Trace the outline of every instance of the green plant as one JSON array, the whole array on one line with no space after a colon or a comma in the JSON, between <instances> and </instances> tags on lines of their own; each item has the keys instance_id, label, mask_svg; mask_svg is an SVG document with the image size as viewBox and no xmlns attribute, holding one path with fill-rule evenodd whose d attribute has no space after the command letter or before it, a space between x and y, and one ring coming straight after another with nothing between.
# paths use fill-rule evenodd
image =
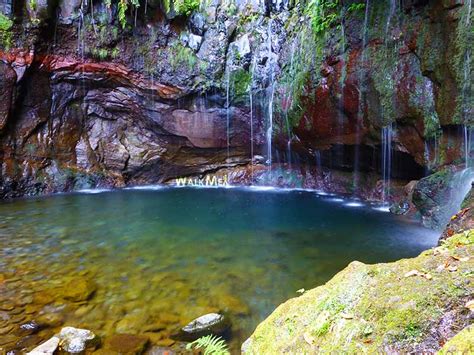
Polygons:
<instances>
[{"instance_id":1,"label":"green plant","mask_svg":"<svg viewBox=\"0 0 474 355\"><path fill-rule=\"evenodd\" d=\"M122 28L125 28L127 23L126 16L126 11L128 8L128 1L126 0L119 0L118 7L118 15L119 23L121 24Z\"/></svg>"},{"instance_id":2,"label":"green plant","mask_svg":"<svg viewBox=\"0 0 474 355\"><path fill-rule=\"evenodd\" d=\"M8 17L1 13L0 14L0 31L9 31L11 28L13 24L13 23Z\"/></svg>"},{"instance_id":3,"label":"green plant","mask_svg":"<svg viewBox=\"0 0 474 355\"><path fill-rule=\"evenodd\" d=\"M37 9L37 1L35 0L30 0L29 2L30 8L32 11L36 11Z\"/></svg>"},{"instance_id":4,"label":"green plant","mask_svg":"<svg viewBox=\"0 0 474 355\"><path fill-rule=\"evenodd\" d=\"M224 340L220 337L212 335L208 335L200 338L186 345L186 349L189 350L196 349L200 349L204 350L204 355L226 355L230 353L226 344Z\"/></svg>"},{"instance_id":5,"label":"green plant","mask_svg":"<svg viewBox=\"0 0 474 355\"><path fill-rule=\"evenodd\" d=\"M198 0L175 0L174 5L174 10L175 10L177 14L184 16L189 16L194 10L198 9L200 5L200 1Z\"/></svg>"},{"instance_id":6,"label":"green plant","mask_svg":"<svg viewBox=\"0 0 474 355\"><path fill-rule=\"evenodd\" d=\"M309 16L313 30L315 34L323 34L331 27L336 23L338 19L338 15L335 11L339 4L339 0L311 0L308 4L304 12Z\"/></svg>"},{"instance_id":7,"label":"green plant","mask_svg":"<svg viewBox=\"0 0 474 355\"><path fill-rule=\"evenodd\" d=\"M177 69L181 65L186 65L190 70L198 63L198 59L194 52L189 48L184 46L178 43L171 46L173 55L170 60L170 62L174 69Z\"/></svg>"},{"instance_id":8,"label":"green plant","mask_svg":"<svg viewBox=\"0 0 474 355\"><path fill-rule=\"evenodd\" d=\"M12 40L12 36L11 29L13 25L13 23L8 17L1 13L0 14L0 43L6 48L4 49L9 49L11 46Z\"/></svg>"},{"instance_id":9,"label":"green plant","mask_svg":"<svg viewBox=\"0 0 474 355\"><path fill-rule=\"evenodd\" d=\"M365 9L365 3L351 3L347 9L348 14L349 13L353 12L357 12Z\"/></svg>"}]
</instances>

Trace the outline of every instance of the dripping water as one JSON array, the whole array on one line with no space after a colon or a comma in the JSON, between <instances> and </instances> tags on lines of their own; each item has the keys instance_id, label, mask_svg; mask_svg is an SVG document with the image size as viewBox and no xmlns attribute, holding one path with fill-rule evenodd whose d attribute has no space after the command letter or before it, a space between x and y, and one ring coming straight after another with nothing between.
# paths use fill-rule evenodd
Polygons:
<instances>
[{"instance_id":1,"label":"dripping water","mask_svg":"<svg viewBox=\"0 0 474 355\"><path fill-rule=\"evenodd\" d=\"M319 150L315 151L315 157L317 169L317 173L320 174L322 171L322 167L321 152L322 151Z\"/></svg>"},{"instance_id":2,"label":"dripping water","mask_svg":"<svg viewBox=\"0 0 474 355\"><path fill-rule=\"evenodd\" d=\"M473 147L472 145L473 133L473 129L471 128L466 125L465 124L463 128L464 146L464 153L465 169L467 169L471 168L471 155Z\"/></svg>"},{"instance_id":3,"label":"dripping water","mask_svg":"<svg viewBox=\"0 0 474 355\"><path fill-rule=\"evenodd\" d=\"M357 194L359 182L359 176L360 142L360 124L363 120L362 97L359 100L358 116L356 124L356 136L354 154L354 161L353 184L353 192ZM368 35L368 30L369 10L370 4L369 0L366 1L364 24L362 39L363 42L362 47L362 67L364 68L366 64L366 50ZM363 80L362 76L364 71L360 69L359 80L360 91L363 92Z\"/></svg>"},{"instance_id":4,"label":"dripping water","mask_svg":"<svg viewBox=\"0 0 474 355\"><path fill-rule=\"evenodd\" d=\"M227 150L227 159L229 162L230 156L230 71L229 64L226 71L226 118Z\"/></svg>"},{"instance_id":5,"label":"dripping water","mask_svg":"<svg viewBox=\"0 0 474 355\"><path fill-rule=\"evenodd\" d=\"M269 166L271 172L272 156L272 146L273 124L273 104L275 87L274 78L273 58L272 45L272 28L271 30L272 21L273 20L269 19L268 28L268 35L267 33L268 41L268 52L269 60L270 80L268 88L268 126L266 134L267 148L267 163Z\"/></svg>"},{"instance_id":6,"label":"dripping water","mask_svg":"<svg viewBox=\"0 0 474 355\"><path fill-rule=\"evenodd\" d=\"M253 184L254 174L253 176L254 170L253 172L254 164L254 124L253 93L254 79L256 63L256 58L254 57L251 68L251 80L249 85L250 117L250 153L251 161L250 159L251 169L251 184Z\"/></svg>"},{"instance_id":7,"label":"dripping water","mask_svg":"<svg viewBox=\"0 0 474 355\"><path fill-rule=\"evenodd\" d=\"M382 172L383 182L382 199L383 203L385 203L390 194L390 183L392 160L392 143L393 131L392 124L382 128Z\"/></svg>"},{"instance_id":8,"label":"dripping water","mask_svg":"<svg viewBox=\"0 0 474 355\"><path fill-rule=\"evenodd\" d=\"M286 90L285 115L286 125L288 138L287 143L287 148L288 162L290 170L292 165L292 157L291 144L292 136L290 124L288 115L293 101L292 92L292 88L290 87ZM294 64L294 59L295 47L296 43L294 40L291 46L290 70L290 78L294 78L296 75Z\"/></svg>"}]
</instances>

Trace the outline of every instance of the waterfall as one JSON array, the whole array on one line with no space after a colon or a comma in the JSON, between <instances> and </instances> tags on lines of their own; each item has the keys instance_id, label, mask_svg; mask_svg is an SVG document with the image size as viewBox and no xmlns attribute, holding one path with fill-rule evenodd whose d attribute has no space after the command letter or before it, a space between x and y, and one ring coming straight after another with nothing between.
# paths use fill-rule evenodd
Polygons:
<instances>
[{"instance_id":1,"label":"waterfall","mask_svg":"<svg viewBox=\"0 0 474 355\"><path fill-rule=\"evenodd\" d=\"M269 87L270 94L269 92L268 109L269 125L266 133L267 147L267 163L271 168L272 158L272 146L273 124L273 104L275 87L274 82L273 74L272 73L271 82L271 83Z\"/></svg>"},{"instance_id":2,"label":"waterfall","mask_svg":"<svg viewBox=\"0 0 474 355\"><path fill-rule=\"evenodd\" d=\"M273 124L273 106L275 87L275 83L273 63L272 40L272 28L271 30L272 21L273 20L269 19L268 28L268 52L269 60L270 80L268 88L268 127L266 132L267 150L267 162L271 170L272 156L272 146Z\"/></svg>"},{"instance_id":3,"label":"waterfall","mask_svg":"<svg viewBox=\"0 0 474 355\"><path fill-rule=\"evenodd\" d=\"M472 129L466 125L465 124L463 128L464 146L464 153L465 169L469 169L471 166L471 155L473 146L472 145L472 138L473 134Z\"/></svg>"},{"instance_id":4,"label":"waterfall","mask_svg":"<svg viewBox=\"0 0 474 355\"><path fill-rule=\"evenodd\" d=\"M254 58L252 62L251 69L251 80L249 86L249 93L250 115L250 141L251 173L251 178L253 184L253 176L254 154L254 121L253 98L253 93L254 79L256 62L256 58Z\"/></svg>"},{"instance_id":5,"label":"waterfall","mask_svg":"<svg viewBox=\"0 0 474 355\"><path fill-rule=\"evenodd\" d=\"M385 203L390 194L390 183L392 160L392 143L393 131L392 124L382 128L382 172L383 182L382 199L384 203Z\"/></svg>"},{"instance_id":6,"label":"waterfall","mask_svg":"<svg viewBox=\"0 0 474 355\"><path fill-rule=\"evenodd\" d=\"M284 106L286 124L288 139L287 143L287 147L288 163L291 170L292 159L291 144L292 137L291 129L288 116L288 112L291 107L293 98L291 89L292 91L291 85L287 89ZM290 74L293 79L295 76L294 60L295 46L296 42L294 40L291 47L290 70Z\"/></svg>"},{"instance_id":7,"label":"waterfall","mask_svg":"<svg viewBox=\"0 0 474 355\"><path fill-rule=\"evenodd\" d=\"M316 172L321 173L322 171L322 167L321 152L322 151L318 150L316 151L315 152L315 157L317 169L318 171Z\"/></svg>"},{"instance_id":8,"label":"waterfall","mask_svg":"<svg viewBox=\"0 0 474 355\"><path fill-rule=\"evenodd\" d=\"M229 162L230 156L230 118L231 120L230 113L230 70L229 63L226 70L226 121L227 149L227 162Z\"/></svg>"},{"instance_id":9,"label":"waterfall","mask_svg":"<svg viewBox=\"0 0 474 355\"><path fill-rule=\"evenodd\" d=\"M389 13L387 18L385 34L386 39L388 38L389 28L390 30L391 21L394 15L397 8L397 0L390 0L390 6Z\"/></svg>"},{"instance_id":10,"label":"waterfall","mask_svg":"<svg viewBox=\"0 0 474 355\"><path fill-rule=\"evenodd\" d=\"M354 161L353 184L353 194L357 193L358 189L359 179L359 171L360 149L360 131L359 122L363 120L362 99L360 97L359 103L358 114L358 118L356 124L356 137L354 149ZM365 14L363 31L362 38L363 45L362 48L361 64L364 68L366 61L366 50L365 48L367 44L368 30L369 10L370 4L369 0L366 0ZM363 87L363 70L360 70L359 79L359 85L362 90Z\"/></svg>"}]
</instances>

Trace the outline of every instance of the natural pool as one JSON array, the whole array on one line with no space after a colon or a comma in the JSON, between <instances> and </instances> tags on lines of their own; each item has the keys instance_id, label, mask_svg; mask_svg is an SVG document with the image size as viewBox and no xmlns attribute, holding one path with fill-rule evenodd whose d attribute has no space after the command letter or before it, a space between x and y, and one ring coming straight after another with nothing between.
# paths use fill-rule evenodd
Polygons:
<instances>
[{"instance_id":1,"label":"natural pool","mask_svg":"<svg viewBox=\"0 0 474 355\"><path fill-rule=\"evenodd\" d=\"M297 295L296 290L312 288L323 283L353 260L370 263L391 261L415 255L437 243L437 233L426 229L412 221L373 209L369 206L330 196L319 195L314 192L242 189L161 188L124 190L91 194L69 194L0 203L0 304L4 305L0 312L0 346L27 348L66 325L87 328L104 337L116 333L147 334L155 344L170 345L170 334L196 317L214 311L226 311L233 322L230 342L232 349L237 350L258 324L281 302ZM32 320L45 325L39 333L31 335L18 329L20 325Z\"/></svg>"}]
</instances>

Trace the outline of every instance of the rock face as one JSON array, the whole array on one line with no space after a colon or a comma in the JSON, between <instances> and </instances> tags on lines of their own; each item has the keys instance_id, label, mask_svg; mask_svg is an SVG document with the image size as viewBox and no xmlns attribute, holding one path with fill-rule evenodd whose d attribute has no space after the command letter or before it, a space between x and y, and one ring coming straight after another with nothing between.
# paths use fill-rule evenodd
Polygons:
<instances>
[{"instance_id":1,"label":"rock face","mask_svg":"<svg viewBox=\"0 0 474 355\"><path fill-rule=\"evenodd\" d=\"M472 312L466 305L472 296L474 288L463 274L474 267L474 262L471 256L474 249L474 230L469 230L451 237L439 247L425 251L418 257L385 264L366 265L359 262L353 262L325 285L306 292L302 296L290 300L281 305L262 323L258 326L254 333L241 347L244 354L305 353L355 352L375 353L436 352L442 345L470 323ZM459 338L464 339L464 344L456 350L468 353L473 341L468 338L469 331L460 332ZM463 343L454 337L451 343L453 347Z\"/></svg>"},{"instance_id":2,"label":"rock face","mask_svg":"<svg viewBox=\"0 0 474 355\"><path fill-rule=\"evenodd\" d=\"M450 218L457 212L464 198L469 191L470 187L470 183L474 178L474 171L468 170L459 170L453 167L448 167L442 169L436 173L422 179L415 185L412 198L412 201L423 216L423 223L428 227L442 229Z\"/></svg>"},{"instance_id":3,"label":"rock face","mask_svg":"<svg viewBox=\"0 0 474 355\"><path fill-rule=\"evenodd\" d=\"M297 162L307 170L321 165L325 168L356 172L350 193L360 194L358 175L382 173L383 132L390 132L392 159L391 177L408 181L421 178L426 172L463 161L463 125L469 126L472 118L472 57L469 53L472 34L467 2L403 2L403 6L387 0L371 3L365 11L345 3L335 8L333 21L323 34L311 27L311 15L302 3L239 0L234 6L226 2L217 2L181 13L182 9L165 8L154 0L140 6L136 19L128 18L129 27L123 29L114 7L109 9L100 2L92 7L73 0L50 3L44 1L18 15L12 30L1 29L0 72L0 197L11 197L102 186L117 186L165 182L181 176L198 175L249 164L253 154L269 158L267 143L270 136L273 161ZM48 35L54 27L55 38Z\"/></svg>"}]
</instances>

